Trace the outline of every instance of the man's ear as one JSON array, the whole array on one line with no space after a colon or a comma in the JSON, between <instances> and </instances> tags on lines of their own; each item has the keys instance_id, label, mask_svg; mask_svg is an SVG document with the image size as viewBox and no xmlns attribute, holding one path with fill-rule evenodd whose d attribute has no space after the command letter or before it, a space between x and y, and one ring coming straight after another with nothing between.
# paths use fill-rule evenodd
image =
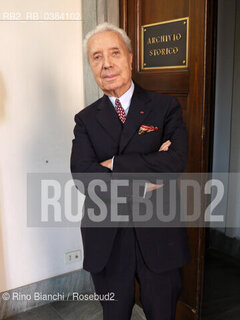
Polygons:
<instances>
[{"instance_id":1,"label":"man's ear","mask_svg":"<svg viewBox=\"0 0 240 320\"><path fill-rule=\"evenodd\" d=\"M132 71L133 58L133 53L128 54L130 55L130 61L131 69Z\"/></svg>"}]
</instances>

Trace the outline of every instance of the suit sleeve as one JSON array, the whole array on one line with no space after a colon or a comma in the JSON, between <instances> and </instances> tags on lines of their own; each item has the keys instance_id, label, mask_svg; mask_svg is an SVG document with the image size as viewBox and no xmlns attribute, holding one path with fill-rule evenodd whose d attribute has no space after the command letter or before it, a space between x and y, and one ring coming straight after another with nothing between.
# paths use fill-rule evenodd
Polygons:
<instances>
[{"instance_id":1,"label":"suit sleeve","mask_svg":"<svg viewBox=\"0 0 240 320\"><path fill-rule=\"evenodd\" d=\"M133 153L118 155L115 156L113 166L113 172L138 172L145 173L143 172L176 173L184 172L186 166L188 153L188 146L186 129L182 119L182 113L181 108L176 99L172 99L165 117L163 135L163 142L170 140L172 143L168 151L154 152L146 154L142 153Z\"/></svg>"},{"instance_id":2,"label":"suit sleeve","mask_svg":"<svg viewBox=\"0 0 240 320\"><path fill-rule=\"evenodd\" d=\"M71 170L72 176L74 180L75 185L79 191L83 194L87 196L89 195L89 183L95 179L101 179L106 184L106 188L109 189L110 176L112 171L105 167L100 165L84 124L78 114L75 117L74 138L72 142L71 165ZM110 192L101 192L101 198L105 200L105 201L109 201L110 197Z\"/></svg>"},{"instance_id":3,"label":"suit sleeve","mask_svg":"<svg viewBox=\"0 0 240 320\"><path fill-rule=\"evenodd\" d=\"M114 174L111 170L99 164L99 161L95 152L92 144L84 124L80 117L76 114L75 119L76 124L74 130L74 138L72 143L71 164L71 168L72 176L74 180L76 186L82 194L89 195L89 184L92 180L97 179L102 180L105 184L106 188L107 189L100 193L100 198L106 202L109 202L111 198L110 187L111 180L113 177L118 178L118 173ZM129 188L125 188L126 192L125 196L128 197L129 195Z\"/></svg>"},{"instance_id":4,"label":"suit sleeve","mask_svg":"<svg viewBox=\"0 0 240 320\"><path fill-rule=\"evenodd\" d=\"M112 172L109 169L99 164L96 154L89 138L85 127L83 123L78 115L76 115L75 120L76 124L74 129L74 133L75 139L74 137L72 145L71 162L71 170L72 174L77 173L92 173L96 172L103 173Z\"/></svg>"}]
</instances>

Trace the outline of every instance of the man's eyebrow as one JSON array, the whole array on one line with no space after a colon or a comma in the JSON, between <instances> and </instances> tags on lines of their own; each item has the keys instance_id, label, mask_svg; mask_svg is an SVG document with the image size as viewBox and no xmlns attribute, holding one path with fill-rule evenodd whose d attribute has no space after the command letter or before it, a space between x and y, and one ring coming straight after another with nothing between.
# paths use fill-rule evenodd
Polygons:
<instances>
[{"instance_id":1,"label":"man's eyebrow","mask_svg":"<svg viewBox=\"0 0 240 320\"><path fill-rule=\"evenodd\" d=\"M96 51L92 53L92 55L99 54L102 52L100 51Z\"/></svg>"},{"instance_id":2,"label":"man's eyebrow","mask_svg":"<svg viewBox=\"0 0 240 320\"><path fill-rule=\"evenodd\" d=\"M108 48L108 50L120 50L120 48L118 47L112 47ZM99 50L94 52L93 53L93 54L100 53L102 52Z\"/></svg>"},{"instance_id":3,"label":"man's eyebrow","mask_svg":"<svg viewBox=\"0 0 240 320\"><path fill-rule=\"evenodd\" d=\"M101 54L102 52L99 50L97 51L92 52L92 54L93 56L97 54ZM109 50L120 50L120 48L118 47L113 47L109 48Z\"/></svg>"}]
</instances>

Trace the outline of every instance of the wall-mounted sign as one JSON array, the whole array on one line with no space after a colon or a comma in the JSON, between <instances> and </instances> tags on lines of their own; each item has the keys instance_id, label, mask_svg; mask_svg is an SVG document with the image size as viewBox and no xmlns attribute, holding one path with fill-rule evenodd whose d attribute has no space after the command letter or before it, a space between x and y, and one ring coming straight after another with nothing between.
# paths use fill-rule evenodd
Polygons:
<instances>
[{"instance_id":1,"label":"wall-mounted sign","mask_svg":"<svg viewBox=\"0 0 240 320\"><path fill-rule=\"evenodd\" d=\"M142 26L142 66L141 66L143 70L153 69L174 68L184 68L188 67L188 39L189 17L169 21L146 25Z\"/></svg>"}]
</instances>

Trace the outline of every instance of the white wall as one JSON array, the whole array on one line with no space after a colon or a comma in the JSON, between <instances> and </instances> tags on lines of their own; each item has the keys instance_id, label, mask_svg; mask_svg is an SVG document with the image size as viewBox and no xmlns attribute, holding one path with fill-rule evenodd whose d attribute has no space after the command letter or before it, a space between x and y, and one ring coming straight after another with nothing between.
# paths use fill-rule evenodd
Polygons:
<instances>
[{"instance_id":1,"label":"white wall","mask_svg":"<svg viewBox=\"0 0 240 320\"><path fill-rule=\"evenodd\" d=\"M82 23L77 21L29 21L25 22L15 21L0 21L0 28L1 47L0 54L0 202L0 292L11 289L67 272L78 269L82 266L82 262L68 265L64 265L64 253L81 247L80 228L28 228L26 224L27 215L26 206L26 176L28 172L69 172L69 160L73 135L72 132L74 124L73 117L84 105L83 95L82 62ZM20 0L1 0L0 7L1 20L3 13L9 11L21 13L24 19L26 12L32 11L42 14L46 12L81 13L81 0Z\"/></svg>"}]
</instances>

